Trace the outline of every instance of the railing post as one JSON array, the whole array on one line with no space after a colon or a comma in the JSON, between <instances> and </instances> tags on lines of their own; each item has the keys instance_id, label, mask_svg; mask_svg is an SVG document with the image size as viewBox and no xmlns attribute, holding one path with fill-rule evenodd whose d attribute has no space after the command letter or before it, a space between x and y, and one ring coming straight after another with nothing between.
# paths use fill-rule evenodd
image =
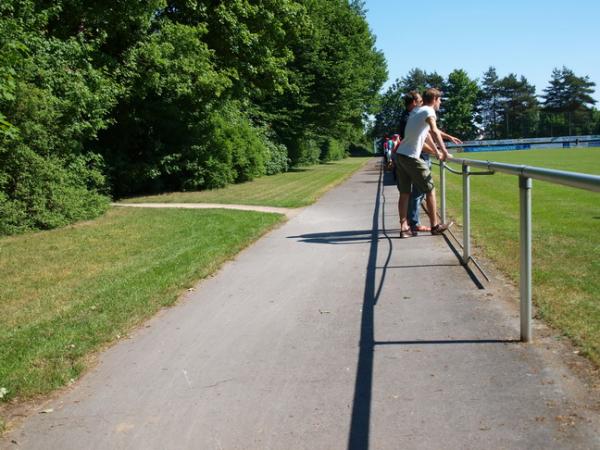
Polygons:
<instances>
[{"instance_id":1,"label":"railing post","mask_svg":"<svg viewBox=\"0 0 600 450\"><path fill-rule=\"evenodd\" d=\"M463 179L463 263L468 264L471 255L470 246L470 168L464 163L462 167Z\"/></svg>"},{"instance_id":2,"label":"railing post","mask_svg":"<svg viewBox=\"0 0 600 450\"><path fill-rule=\"evenodd\" d=\"M521 341L528 342L532 340L532 329L531 325L532 317L532 243L531 220L531 199L532 179L524 176L519 176L520 206L520 319Z\"/></svg>"},{"instance_id":3,"label":"railing post","mask_svg":"<svg viewBox=\"0 0 600 450\"><path fill-rule=\"evenodd\" d=\"M440 214L442 223L446 223L446 179L445 162L440 160Z\"/></svg>"}]
</instances>

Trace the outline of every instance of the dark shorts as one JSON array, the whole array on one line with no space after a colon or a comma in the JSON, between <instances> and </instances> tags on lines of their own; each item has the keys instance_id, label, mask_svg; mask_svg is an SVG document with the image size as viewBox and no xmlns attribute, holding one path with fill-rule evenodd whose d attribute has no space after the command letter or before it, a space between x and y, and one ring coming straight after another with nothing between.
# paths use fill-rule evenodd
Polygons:
<instances>
[{"instance_id":1,"label":"dark shorts","mask_svg":"<svg viewBox=\"0 0 600 450\"><path fill-rule=\"evenodd\" d=\"M412 158L401 154L396 154L396 164L397 186L400 193L410 193L412 184L416 185L422 193L430 193L434 188L433 179L429 168L426 162L419 158L419 159Z\"/></svg>"}]
</instances>

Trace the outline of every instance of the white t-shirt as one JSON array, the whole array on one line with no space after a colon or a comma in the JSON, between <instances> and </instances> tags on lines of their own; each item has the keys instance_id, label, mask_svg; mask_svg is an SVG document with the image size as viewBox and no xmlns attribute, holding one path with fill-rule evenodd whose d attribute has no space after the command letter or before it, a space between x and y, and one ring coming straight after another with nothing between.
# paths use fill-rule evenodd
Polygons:
<instances>
[{"instance_id":1,"label":"white t-shirt","mask_svg":"<svg viewBox=\"0 0 600 450\"><path fill-rule=\"evenodd\" d=\"M436 114L434 108L430 106L422 106L416 108L411 111L405 129L404 138L398 148L396 153L401 154L418 159L421 154L426 137L430 130L430 126L427 122L427 118L430 117L436 118Z\"/></svg>"}]
</instances>

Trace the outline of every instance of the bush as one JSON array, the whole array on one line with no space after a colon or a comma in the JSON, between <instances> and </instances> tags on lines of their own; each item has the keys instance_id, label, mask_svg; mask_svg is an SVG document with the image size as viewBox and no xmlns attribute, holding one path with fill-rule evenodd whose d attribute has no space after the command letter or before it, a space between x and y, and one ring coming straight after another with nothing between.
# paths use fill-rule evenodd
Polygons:
<instances>
[{"instance_id":1,"label":"bush","mask_svg":"<svg viewBox=\"0 0 600 450\"><path fill-rule=\"evenodd\" d=\"M343 144L339 141L333 138L325 138L322 143L321 146L320 161L323 162L338 160L343 159L346 155L345 148Z\"/></svg>"},{"instance_id":2,"label":"bush","mask_svg":"<svg viewBox=\"0 0 600 450\"><path fill-rule=\"evenodd\" d=\"M106 211L109 204L109 198L101 193L104 183L104 178L101 172L100 160L94 155L72 157L67 161L54 157L44 158L20 143L11 152L0 148L0 235L7 235L37 229L49 229L69 224L76 221L94 218Z\"/></svg>"},{"instance_id":3,"label":"bush","mask_svg":"<svg viewBox=\"0 0 600 450\"><path fill-rule=\"evenodd\" d=\"M10 25L10 36L0 38L0 91L0 118L7 117L0 135L0 234L5 235L36 229L48 229L95 217L108 209L109 198L103 194L105 180L102 174L102 160L96 155L86 152L85 143L95 138L97 132L109 123L108 115L120 90L104 70L94 68L91 62L94 47L75 38L64 40L50 38L34 31L20 29L21 21L3 21L0 30ZM6 52L12 48L14 53Z\"/></svg>"},{"instance_id":4,"label":"bush","mask_svg":"<svg viewBox=\"0 0 600 450\"><path fill-rule=\"evenodd\" d=\"M321 150L319 145L316 139L307 137L301 137L292 141L288 147L288 149L292 165L308 165L317 164L319 161Z\"/></svg>"},{"instance_id":5,"label":"bush","mask_svg":"<svg viewBox=\"0 0 600 450\"><path fill-rule=\"evenodd\" d=\"M272 157L281 158L277 153L282 149L270 143L262 131L253 125L243 112L234 103L230 103L215 111L194 132L198 143L187 148L180 148L178 152L165 155L156 166L155 171L146 173L146 177L154 177L157 192L167 186L171 190L196 190L220 188L228 184L248 181L267 173L267 162L271 163L271 170L282 170L286 164Z\"/></svg>"},{"instance_id":6,"label":"bush","mask_svg":"<svg viewBox=\"0 0 600 450\"><path fill-rule=\"evenodd\" d=\"M371 148L364 144L360 143L351 143L348 148L348 152L350 156L373 156L374 154L372 150L368 149Z\"/></svg>"},{"instance_id":7,"label":"bush","mask_svg":"<svg viewBox=\"0 0 600 450\"><path fill-rule=\"evenodd\" d=\"M272 141L266 136L264 136L264 141L268 151L265 163L265 175L273 175L278 173L287 172L289 165L289 161L287 148L283 144L278 144Z\"/></svg>"}]
</instances>

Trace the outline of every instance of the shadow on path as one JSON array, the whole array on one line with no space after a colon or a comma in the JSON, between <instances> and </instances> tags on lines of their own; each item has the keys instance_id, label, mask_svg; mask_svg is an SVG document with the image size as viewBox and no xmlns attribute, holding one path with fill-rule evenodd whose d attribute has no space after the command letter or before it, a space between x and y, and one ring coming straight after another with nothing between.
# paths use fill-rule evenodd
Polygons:
<instances>
[{"instance_id":1,"label":"shadow on path","mask_svg":"<svg viewBox=\"0 0 600 450\"><path fill-rule=\"evenodd\" d=\"M382 341L374 341L374 310L385 282L386 274L389 269L407 269L427 267L452 267L461 266L460 260L455 264L441 264L389 266L393 248L393 242L386 229L385 216L386 199L383 186L396 184L391 180L391 174L384 175L382 164L379 169L378 186L372 218L372 226L370 230L360 230L316 233L290 237L305 243L338 245L351 244L370 244L369 253L367 262L361 321L359 349L354 395L348 445L348 450L364 450L369 448L369 440L372 398L374 350L376 346L403 345L466 345L519 343L518 340L497 339L449 340ZM380 241L388 242L387 257L383 266L377 265ZM377 282L377 271L381 271L381 279ZM459 256L456 250L451 246L452 250Z\"/></svg>"}]
</instances>

